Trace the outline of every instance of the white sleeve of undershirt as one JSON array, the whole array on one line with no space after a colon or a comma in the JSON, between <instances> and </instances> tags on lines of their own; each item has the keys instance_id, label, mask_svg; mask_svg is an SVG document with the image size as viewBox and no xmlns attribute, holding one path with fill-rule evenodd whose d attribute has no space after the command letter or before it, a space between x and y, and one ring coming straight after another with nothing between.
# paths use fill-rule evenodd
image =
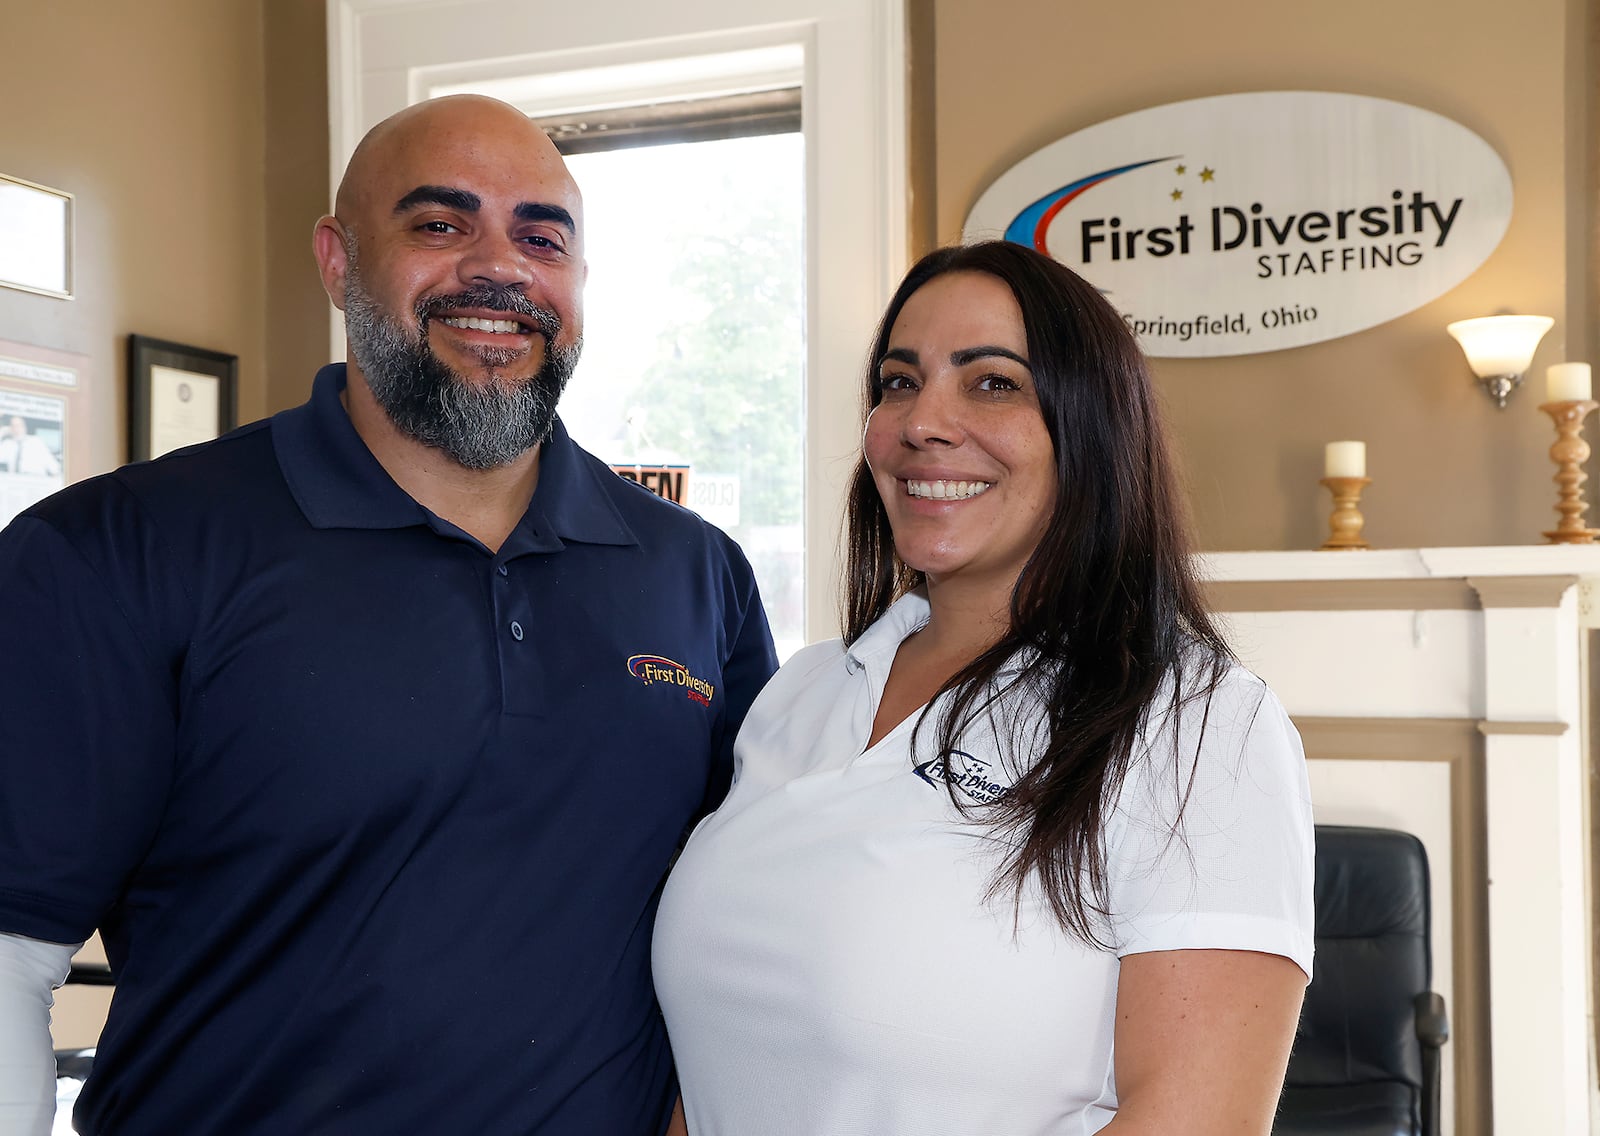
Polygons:
<instances>
[{"instance_id":1,"label":"white sleeve of undershirt","mask_svg":"<svg viewBox=\"0 0 1600 1136\"><path fill-rule=\"evenodd\" d=\"M55 1063L50 1031L51 991L64 982L76 951L82 946L48 942L9 933L0 933L0 1132L22 1136L49 1136L55 1109Z\"/></svg>"}]
</instances>

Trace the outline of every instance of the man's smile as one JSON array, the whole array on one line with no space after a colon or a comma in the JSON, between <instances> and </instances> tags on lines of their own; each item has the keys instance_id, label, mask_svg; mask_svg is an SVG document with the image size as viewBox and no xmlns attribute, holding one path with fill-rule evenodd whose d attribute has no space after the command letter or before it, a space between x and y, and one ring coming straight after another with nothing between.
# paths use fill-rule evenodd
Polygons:
<instances>
[{"instance_id":1,"label":"man's smile","mask_svg":"<svg viewBox=\"0 0 1600 1136\"><path fill-rule=\"evenodd\" d=\"M446 317L437 317L438 321L454 328L460 329L512 334L527 334L533 330L517 320L507 319L488 319L468 316Z\"/></svg>"}]
</instances>

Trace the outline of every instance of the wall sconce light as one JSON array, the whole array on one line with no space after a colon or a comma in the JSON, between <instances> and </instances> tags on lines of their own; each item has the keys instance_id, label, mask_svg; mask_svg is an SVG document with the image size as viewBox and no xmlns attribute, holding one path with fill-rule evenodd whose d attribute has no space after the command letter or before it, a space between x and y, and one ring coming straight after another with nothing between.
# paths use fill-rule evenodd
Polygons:
<instances>
[{"instance_id":1,"label":"wall sconce light","mask_svg":"<svg viewBox=\"0 0 1600 1136\"><path fill-rule=\"evenodd\" d=\"M1472 369L1488 395L1503 409L1510 394L1521 381L1543 336L1555 322L1551 317L1506 315L1469 319L1450 323L1446 329L1460 344Z\"/></svg>"}]
</instances>

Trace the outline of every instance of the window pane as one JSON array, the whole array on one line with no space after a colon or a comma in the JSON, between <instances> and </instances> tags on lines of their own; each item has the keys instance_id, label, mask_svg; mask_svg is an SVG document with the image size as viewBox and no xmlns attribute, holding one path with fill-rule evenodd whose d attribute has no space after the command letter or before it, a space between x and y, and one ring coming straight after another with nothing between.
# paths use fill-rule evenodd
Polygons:
<instances>
[{"instance_id":1,"label":"window pane","mask_svg":"<svg viewBox=\"0 0 1600 1136\"><path fill-rule=\"evenodd\" d=\"M803 205L803 135L793 133L572 155L566 159L584 194L587 277L584 352L561 410L573 438L612 465L689 468L685 481L663 478L669 492L682 483L682 502L738 539L754 566L782 658L803 643L804 370Z\"/></svg>"}]
</instances>

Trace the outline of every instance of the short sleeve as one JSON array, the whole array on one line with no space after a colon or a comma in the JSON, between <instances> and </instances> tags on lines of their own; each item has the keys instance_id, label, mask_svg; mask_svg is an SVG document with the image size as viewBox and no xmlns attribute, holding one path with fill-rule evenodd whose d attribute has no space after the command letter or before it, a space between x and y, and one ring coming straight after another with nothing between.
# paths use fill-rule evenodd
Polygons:
<instances>
[{"instance_id":1,"label":"short sleeve","mask_svg":"<svg viewBox=\"0 0 1600 1136\"><path fill-rule=\"evenodd\" d=\"M173 773L175 679L158 660L149 627L139 628L129 619L126 591L111 587L100 571L52 525L25 514L0 533L0 591L6 598L6 616L0 638L0 930L54 942L87 940L153 841Z\"/></svg>"},{"instance_id":2,"label":"short sleeve","mask_svg":"<svg viewBox=\"0 0 1600 1136\"><path fill-rule=\"evenodd\" d=\"M1314 842L1309 786L1300 737L1278 700L1262 682L1241 668L1231 667L1212 696L1192 698L1153 721L1144 734L1106 829L1111 935L1118 955L1179 949L1236 949L1278 954L1294 961L1309 977L1312 966Z\"/></svg>"}]
</instances>

